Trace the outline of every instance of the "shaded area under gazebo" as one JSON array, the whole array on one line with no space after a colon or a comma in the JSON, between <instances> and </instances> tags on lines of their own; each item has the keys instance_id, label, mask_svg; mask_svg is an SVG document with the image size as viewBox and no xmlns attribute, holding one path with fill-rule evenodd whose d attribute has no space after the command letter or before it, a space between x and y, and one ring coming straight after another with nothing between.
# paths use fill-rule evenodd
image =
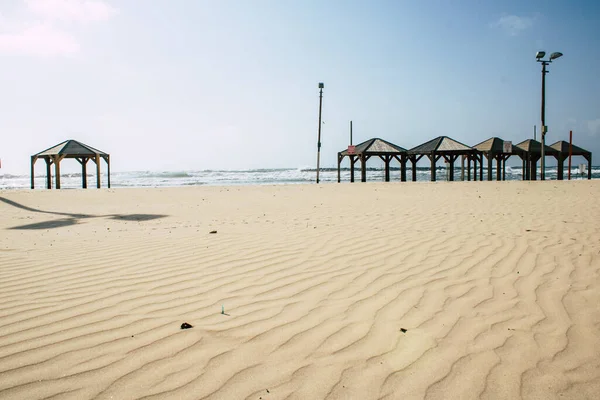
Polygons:
<instances>
[{"instance_id":1,"label":"shaded area under gazebo","mask_svg":"<svg viewBox=\"0 0 600 400\"><path fill-rule=\"evenodd\" d=\"M557 173L557 180L564 180L563 172L564 166L564 161L568 159L569 155L569 146L571 146L571 156L581 156L585 158L588 163L587 174L587 179L592 179L592 153L589 151L574 145L571 145L567 142L561 140L549 146L558 152L555 156L557 160L558 164Z\"/></svg>"},{"instance_id":2,"label":"shaded area under gazebo","mask_svg":"<svg viewBox=\"0 0 600 400\"><path fill-rule=\"evenodd\" d=\"M97 188L101 188L100 165L100 159L104 159L107 164L107 185L110 189L110 155L106 153L84 144L75 140L67 140L61 143L36 154L31 157L31 188L34 189L34 170L35 162L41 158L45 160L46 164L47 186L48 190L52 188L52 178L51 165L55 165L55 172L56 188L60 190L60 162L66 158L74 158L82 165L82 187L87 189L87 170L86 166L88 161L91 160L96 164Z\"/></svg>"},{"instance_id":3,"label":"shaded area under gazebo","mask_svg":"<svg viewBox=\"0 0 600 400\"><path fill-rule=\"evenodd\" d=\"M519 147L511 144L509 148L505 148L505 144L509 143L498 137L493 137L474 146L473 147L482 153L487 159L488 163L487 167L488 175L488 181L493 180L492 173L492 168L493 160L496 160L496 180L506 180L506 161L509 157L514 155L518 156L523 160L525 160L527 155L526 151Z\"/></svg>"},{"instance_id":4,"label":"shaded area under gazebo","mask_svg":"<svg viewBox=\"0 0 600 400\"><path fill-rule=\"evenodd\" d=\"M471 160L474 164L474 180L477 180L477 165L479 162L480 168L480 180L483 180L483 170L482 163L483 155L475 149L446 136L440 136L425 143L415 147L409 150L407 157L412 163L412 181L416 181L417 162L426 155L430 160L431 164L431 181L436 181L436 163L442 157L449 165L449 180L454 181L454 163L459 156L465 157L468 163L467 172L467 179L471 181Z\"/></svg>"},{"instance_id":5,"label":"shaded area under gazebo","mask_svg":"<svg viewBox=\"0 0 600 400\"><path fill-rule=\"evenodd\" d=\"M382 159L385 165L385 181L390 182L390 162L394 159L398 160L401 165L401 181L406 181L406 154L407 150L401 147L379 138L372 138L357 145L351 146L346 150L338 152L338 161L337 165L338 179L339 183L341 180L341 164L344 157L349 157L350 161L350 181L354 183L354 165L356 161L360 160L361 164L361 182L366 182L366 162L372 157L378 157Z\"/></svg>"},{"instance_id":6,"label":"shaded area under gazebo","mask_svg":"<svg viewBox=\"0 0 600 400\"><path fill-rule=\"evenodd\" d=\"M516 146L526 152L522 158L523 166L523 180L537 180L537 163L541 158L541 142L532 139L528 139L515 145ZM545 156L553 156L557 159L559 152L551 147L546 145L545 148Z\"/></svg>"}]
</instances>

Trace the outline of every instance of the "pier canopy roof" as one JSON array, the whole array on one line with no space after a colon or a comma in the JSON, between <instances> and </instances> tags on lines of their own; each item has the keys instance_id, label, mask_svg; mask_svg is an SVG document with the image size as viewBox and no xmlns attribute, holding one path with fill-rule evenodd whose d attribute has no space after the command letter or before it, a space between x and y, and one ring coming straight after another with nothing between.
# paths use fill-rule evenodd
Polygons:
<instances>
[{"instance_id":1,"label":"pier canopy roof","mask_svg":"<svg viewBox=\"0 0 600 400\"><path fill-rule=\"evenodd\" d=\"M569 156L569 142L563 141L561 140L549 146L559 152L564 156ZM572 148L571 154L575 156L581 156L585 157L591 155L591 152L575 145L571 145L571 150Z\"/></svg>"},{"instance_id":2,"label":"pier canopy roof","mask_svg":"<svg viewBox=\"0 0 600 400\"><path fill-rule=\"evenodd\" d=\"M464 155L475 153L475 149L451 138L447 136L440 136L408 150L408 154L417 155L443 154L443 153L450 154Z\"/></svg>"},{"instance_id":3,"label":"pier canopy roof","mask_svg":"<svg viewBox=\"0 0 600 400\"><path fill-rule=\"evenodd\" d=\"M349 154L347 149L338 153L343 157L350 155L359 155L363 154L371 156L388 155L400 155L407 152L407 150L399 146L382 139L378 138L372 138L354 146L354 150L353 154Z\"/></svg>"},{"instance_id":4,"label":"pier canopy roof","mask_svg":"<svg viewBox=\"0 0 600 400\"><path fill-rule=\"evenodd\" d=\"M485 153L496 155L516 155L521 157L525 154L525 150L515 145L511 146L511 152L506 152L503 145L507 142L502 139L497 137L492 137L474 146L473 147L479 151Z\"/></svg>"},{"instance_id":5,"label":"pier canopy roof","mask_svg":"<svg viewBox=\"0 0 600 400\"><path fill-rule=\"evenodd\" d=\"M532 139L528 139L515 145L533 156L537 156L541 157L541 143L538 141ZM544 147L546 156L558 156L559 152L555 149L547 145Z\"/></svg>"},{"instance_id":6,"label":"pier canopy roof","mask_svg":"<svg viewBox=\"0 0 600 400\"><path fill-rule=\"evenodd\" d=\"M41 158L46 161L47 169L47 187L51 189L51 165L55 164L55 172L56 188L60 190L60 161L66 158L75 158L82 166L82 187L87 189L87 181L86 164L90 160L96 163L97 175L97 187L100 188L100 159L104 159L108 167L108 187L110 187L110 155L107 153L75 140L69 139L56 145L31 156L31 188L34 189L34 166L36 161Z\"/></svg>"},{"instance_id":7,"label":"pier canopy roof","mask_svg":"<svg viewBox=\"0 0 600 400\"><path fill-rule=\"evenodd\" d=\"M43 157L61 156L64 158L75 158L87 156L88 157L92 157L98 155L102 157L108 156L109 154L82 143L75 140L69 139L34 155L34 157L42 158Z\"/></svg>"}]
</instances>

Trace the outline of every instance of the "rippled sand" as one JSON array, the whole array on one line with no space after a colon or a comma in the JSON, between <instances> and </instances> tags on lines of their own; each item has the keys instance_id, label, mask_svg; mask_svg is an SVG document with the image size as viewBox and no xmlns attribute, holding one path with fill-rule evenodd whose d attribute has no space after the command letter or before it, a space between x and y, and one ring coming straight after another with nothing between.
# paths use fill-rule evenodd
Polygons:
<instances>
[{"instance_id":1,"label":"rippled sand","mask_svg":"<svg viewBox=\"0 0 600 400\"><path fill-rule=\"evenodd\" d=\"M600 181L547 182L485 182L298 185L288 186L0 192L0 399L132 399L136 398L217 399L600 399ZM184 322L194 325L190 330L179 329Z\"/></svg>"}]
</instances>

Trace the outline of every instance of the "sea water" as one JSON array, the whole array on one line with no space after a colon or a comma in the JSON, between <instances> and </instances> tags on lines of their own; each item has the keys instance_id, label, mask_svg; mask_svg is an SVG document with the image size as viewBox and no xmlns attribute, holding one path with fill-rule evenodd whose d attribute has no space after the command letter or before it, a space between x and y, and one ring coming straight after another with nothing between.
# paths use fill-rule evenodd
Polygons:
<instances>
[{"instance_id":1,"label":"sea water","mask_svg":"<svg viewBox=\"0 0 600 400\"><path fill-rule=\"evenodd\" d=\"M308 167L298 168L232 170L165 171L139 171L111 172L111 187L163 187L209 185L217 186L240 185L268 185L312 183L316 181L316 169ZM30 188L30 175L12 175L0 173L0 189L25 189ZM61 177L61 188L81 188L82 182L82 177L80 173L63 173ZM320 173L320 183L330 183L337 182L337 168L321 168ZM381 182L385 180L385 172L383 168L367 168L367 182ZM522 180L523 176L521 167L506 167L506 180ZM431 172L429 167L417 167L417 182L430 181ZM36 189L42 189L46 187L46 175L36 173L35 182ZM443 167L438 167L436 171L436 179L441 182L448 179L448 170ZM555 180L557 176L557 167L547 167L546 172L546 179ZM390 168L390 181L400 181L400 168ZM350 168L342 168L340 175L342 182L350 182ZM88 188L96 188L96 176L90 172L87 180ZM577 168L572 168L572 179L586 179L588 174L581 176ZM595 165L592 169L592 179L600 179L600 167ZM461 180L461 168L455 168L454 175L455 180ZM102 188L107 186L107 177L104 170L101 176ZM360 182L360 169L355 168L355 181ZM408 166L407 171L407 180L411 181L412 171ZM483 177L487 180L487 169L484 168ZM493 168L493 179L496 180L496 170ZM568 177L565 169L564 178Z\"/></svg>"}]
</instances>

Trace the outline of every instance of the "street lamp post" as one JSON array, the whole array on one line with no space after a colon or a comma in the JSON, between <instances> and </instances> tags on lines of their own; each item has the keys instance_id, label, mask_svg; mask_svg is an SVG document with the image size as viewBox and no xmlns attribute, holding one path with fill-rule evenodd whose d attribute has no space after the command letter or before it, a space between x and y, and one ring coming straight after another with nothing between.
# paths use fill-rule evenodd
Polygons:
<instances>
[{"instance_id":1,"label":"street lamp post","mask_svg":"<svg viewBox=\"0 0 600 400\"><path fill-rule=\"evenodd\" d=\"M559 52L555 52L551 54L548 60L544 60L545 55L545 51L538 51L536 55L536 61L542 63L542 80L541 103L541 123L542 127L541 138L541 180L545 180L545 136L547 132L547 127L545 123L545 76L548 72L546 67L554 60L562 56L563 54ZM535 174L537 172L531 171Z\"/></svg>"},{"instance_id":2,"label":"street lamp post","mask_svg":"<svg viewBox=\"0 0 600 400\"><path fill-rule=\"evenodd\" d=\"M318 86L320 90L319 111L319 118L318 133L317 154L317 158L316 181L317 185L319 182L319 173L320 169L319 167L320 163L320 159L321 137L321 127L322 123L321 122L322 102L322 99L324 84L320 82Z\"/></svg>"}]
</instances>

